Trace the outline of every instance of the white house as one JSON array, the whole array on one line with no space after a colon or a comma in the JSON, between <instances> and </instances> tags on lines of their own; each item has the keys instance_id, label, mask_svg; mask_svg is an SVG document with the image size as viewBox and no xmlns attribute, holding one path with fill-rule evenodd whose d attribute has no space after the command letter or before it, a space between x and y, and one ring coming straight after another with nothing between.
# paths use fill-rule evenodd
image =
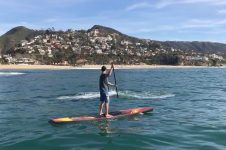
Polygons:
<instances>
[{"instance_id":1,"label":"white house","mask_svg":"<svg viewBox=\"0 0 226 150\"><path fill-rule=\"evenodd\" d=\"M98 54L102 54L103 53L101 49L97 49L96 52Z\"/></svg>"},{"instance_id":2,"label":"white house","mask_svg":"<svg viewBox=\"0 0 226 150\"><path fill-rule=\"evenodd\" d=\"M24 40L21 40L21 45L22 47L28 44L28 41Z\"/></svg>"},{"instance_id":3,"label":"white house","mask_svg":"<svg viewBox=\"0 0 226 150\"><path fill-rule=\"evenodd\" d=\"M215 59L223 60L223 57L216 54L213 54L209 56L212 58Z\"/></svg>"}]
</instances>

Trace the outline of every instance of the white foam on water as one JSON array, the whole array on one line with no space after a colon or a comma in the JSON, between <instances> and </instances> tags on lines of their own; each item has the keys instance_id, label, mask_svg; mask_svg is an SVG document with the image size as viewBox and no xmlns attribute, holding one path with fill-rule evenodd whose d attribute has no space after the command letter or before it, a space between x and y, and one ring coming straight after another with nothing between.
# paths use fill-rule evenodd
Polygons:
<instances>
[{"instance_id":1,"label":"white foam on water","mask_svg":"<svg viewBox=\"0 0 226 150\"><path fill-rule=\"evenodd\" d=\"M82 93L79 93L75 95L71 96L61 96L56 99L62 100L66 100L69 99L73 100L86 99L93 99L98 98L100 97L100 93L98 92L86 92ZM116 92L114 91L109 91L109 96L117 95L116 94Z\"/></svg>"},{"instance_id":2,"label":"white foam on water","mask_svg":"<svg viewBox=\"0 0 226 150\"><path fill-rule=\"evenodd\" d=\"M131 99L162 99L166 98L173 97L176 95L167 93L147 92L141 92L125 91L120 91L119 94L120 98ZM88 99L95 99L100 97L100 96L99 92L86 92L82 93L79 93L75 95L69 96L63 96L57 97L57 99L62 100L71 100ZM109 91L109 96L113 96L116 95L116 91Z\"/></svg>"},{"instance_id":3,"label":"white foam on water","mask_svg":"<svg viewBox=\"0 0 226 150\"><path fill-rule=\"evenodd\" d=\"M168 93L157 92L153 92L147 91L141 92L125 91L119 94L124 97L130 99L128 98L137 99L162 99L166 98L173 97L176 95Z\"/></svg>"},{"instance_id":4,"label":"white foam on water","mask_svg":"<svg viewBox=\"0 0 226 150\"><path fill-rule=\"evenodd\" d=\"M22 75L26 73L16 72L0 72L0 76L13 76Z\"/></svg>"}]
</instances>

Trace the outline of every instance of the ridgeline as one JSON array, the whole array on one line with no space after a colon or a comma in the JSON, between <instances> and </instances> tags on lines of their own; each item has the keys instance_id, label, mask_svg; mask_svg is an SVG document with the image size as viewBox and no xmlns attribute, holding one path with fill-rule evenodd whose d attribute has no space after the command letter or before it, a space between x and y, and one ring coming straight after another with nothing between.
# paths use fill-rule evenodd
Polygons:
<instances>
[{"instance_id":1,"label":"ridgeline","mask_svg":"<svg viewBox=\"0 0 226 150\"><path fill-rule=\"evenodd\" d=\"M98 25L94 25L91 29L85 30L75 30L69 29L66 31L57 31L53 28L45 30L34 30L21 26L12 29L0 37L0 43L1 63L5 63L16 64L20 63L41 64L54 64L67 65L90 64L104 64L113 61L117 64L149 64L172 65L214 65L224 64L224 58L226 55L226 44L221 43L193 41L189 42L181 41L160 41L145 39L141 39L124 34L114 29Z\"/></svg>"}]
</instances>

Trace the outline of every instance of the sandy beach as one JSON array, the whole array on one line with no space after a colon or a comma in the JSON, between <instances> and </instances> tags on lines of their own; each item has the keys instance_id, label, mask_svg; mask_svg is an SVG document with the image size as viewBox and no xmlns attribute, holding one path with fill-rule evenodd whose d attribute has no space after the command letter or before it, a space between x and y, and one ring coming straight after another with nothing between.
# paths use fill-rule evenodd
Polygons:
<instances>
[{"instance_id":1,"label":"sandy beach","mask_svg":"<svg viewBox=\"0 0 226 150\"><path fill-rule=\"evenodd\" d=\"M76 69L100 69L102 65L91 65L73 66L66 66L48 65L0 65L0 69L3 70L12 70L16 69L20 70L24 70L28 69L29 70L34 70L39 69L39 70L43 69L50 70L62 70L67 69L65 70ZM115 65L115 69L144 69L161 68L206 68L209 66L179 66L161 65ZM108 69L109 67L110 69L110 65L106 65Z\"/></svg>"}]
</instances>

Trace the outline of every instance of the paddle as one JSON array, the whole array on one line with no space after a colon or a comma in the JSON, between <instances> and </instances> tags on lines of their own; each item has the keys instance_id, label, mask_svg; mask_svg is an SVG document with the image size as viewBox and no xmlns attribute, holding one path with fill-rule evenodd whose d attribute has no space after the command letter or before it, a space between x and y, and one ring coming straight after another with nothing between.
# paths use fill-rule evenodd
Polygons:
<instances>
[{"instance_id":1,"label":"paddle","mask_svg":"<svg viewBox=\"0 0 226 150\"><path fill-rule=\"evenodd\" d=\"M114 76L115 86L117 95L117 99L119 97L118 94L117 83L115 74L114 67L113 65L113 72Z\"/></svg>"}]
</instances>

